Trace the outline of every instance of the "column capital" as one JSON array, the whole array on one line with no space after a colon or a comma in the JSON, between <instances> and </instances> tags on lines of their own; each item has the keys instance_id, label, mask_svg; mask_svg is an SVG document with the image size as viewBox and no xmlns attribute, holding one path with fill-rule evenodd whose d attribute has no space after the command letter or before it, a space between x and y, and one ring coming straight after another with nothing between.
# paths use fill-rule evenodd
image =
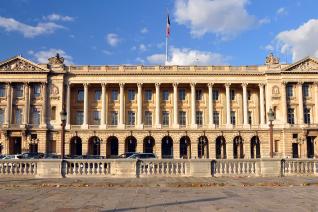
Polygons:
<instances>
[{"instance_id":1,"label":"column capital","mask_svg":"<svg viewBox=\"0 0 318 212\"><path fill-rule=\"evenodd\" d=\"M106 87L107 85L108 84L104 82L102 83L101 84L102 87Z\"/></svg>"},{"instance_id":2,"label":"column capital","mask_svg":"<svg viewBox=\"0 0 318 212\"><path fill-rule=\"evenodd\" d=\"M161 83L155 83L156 88L157 87L160 87Z\"/></svg>"},{"instance_id":3,"label":"column capital","mask_svg":"<svg viewBox=\"0 0 318 212\"><path fill-rule=\"evenodd\" d=\"M314 81L313 84L317 86L318 86L318 81Z\"/></svg>"},{"instance_id":4,"label":"column capital","mask_svg":"<svg viewBox=\"0 0 318 212\"><path fill-rule=\"evenodd\" d=\"M304 83L304 81L297 81L297 85L303 85Z\"/></svg>"},{"instance_id":5,"label":"column capital","mask_svg":"<svg viewBox=\"0 0 318 212\"><path fill-rule=\"evenodd\" d=\"M265 83L259 83L258 85L260 88L265 86Z\"/></svg>"},{"instance_id":6,"label":"column capital","mask_svg":"<svg viewBox=\"0 0 318 212\"><path fill-rule=\"evenodd\" d=\"M124 87L125 85L125 83L119 83L120 88L121 87Z\"/></svg>"},{"instance_id":7,"label":"column capital","mask_svg":"<svg viewBox=\"0 0 318 212\"><path fill-rule=\"evenodd\" d=\"M213 87L214 85L214 83L207 83L208 87Z\"/></svg>"},{"instance_id":8,"label":"column capital","mask_svg":"<svg viewBox=\"0 0 318 212\"><path fill-rule=\"evenodd\" d=\"M27 82L23 82L24 87L25 86L29 86L30 82L26 81Z\"/></svg>"},{"instance_id":9,"label":"column capital","mask_svg":"<svg viewBox=\"0 0 318 212\"><path fill-rule=\"evenodd\" d=\"M88 87L89 83L83 83L84 88L85 87Z\"/></svg>"},{"instance_id":10,"label":"column capital","mask_svg":"<svg viewBox=\"0 0 318 212\"><path fill-rule=\"evenodd\" d=\"M179 83L175 82L174 84L173 82L173 87L177 87Z\"/></svg>"},{"instance_id":11,"label":"column capital","mask_svg":"<svg viewBox=\"0 0 318 212\"><path fill-rule=\"evenodd\" d=\"M231 83L225 83L225 85L224 83L225 87L230 87L231 85Z\"/></svg>"},{"instance_id":12,"label":"column capital","mask_svg":"<svg viewBox=\"0 0 318 212\"><path fill-rule=\"evenodd\" d=\"M248 83L245 83L245 82L240 85L243 87L247 87Z\"/></svg>"},{"instance_id":13,"label":"column capital","mask_svg":"<svg viewBox=\"0 0 318 212\"><path fill-rule=\"evenodd\" d=\"M280 83L284 86L286 86L288 82L287 81L283 81Z\"/></svg>"},{"instance_id":14,"label":"column capital","mask_svg":"<svg viewBox=\"0 0 318 212\"><path fill-rule=\"evenodd\" d=\"M140 88L138 87L142 87L143 83L137 83L137 87Z\"/></svg>"},{"instance_id":15,"label":"column capital","mask_svg":"<svg viewBox=\"0 0 318 212\"><path fill-rule=\"evenodd\" d=\"M192 82L190 83L191 87L195 87L196 85L196 83L194 82Z\"/></svg>"}]
</instances>

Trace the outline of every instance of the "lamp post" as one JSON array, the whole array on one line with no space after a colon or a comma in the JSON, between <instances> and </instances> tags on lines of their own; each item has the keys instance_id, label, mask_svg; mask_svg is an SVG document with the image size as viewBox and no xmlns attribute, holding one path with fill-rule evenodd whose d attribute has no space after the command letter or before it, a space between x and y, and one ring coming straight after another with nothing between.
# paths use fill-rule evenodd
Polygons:
<instances>
[{"instance_id":1,"label":"lamp post","mask_svg":"<svg viewBox=\"0 0 318 212\"><path fill-rule=\"evenodd\" d=\"M61 133L61 159L64 159L65 155L65 130L66 122L67 114L64 107L63 108L61 112L60 111L61 123L62 130Z\"/></svg>"},{"instance_id":2,"label":"lamp post","mask_svg":"<svg viewBox=\"0 0 318 212\"><path fill-rule=\"evenodd\" d=\"M273 122L275 118L274 114L275 115L273 110L272 109L271 107L268 113L269 126L270 130L269 128L270 144L270 158L273 158L273 125L272 121Z\"/></svg>"}]
</instances>

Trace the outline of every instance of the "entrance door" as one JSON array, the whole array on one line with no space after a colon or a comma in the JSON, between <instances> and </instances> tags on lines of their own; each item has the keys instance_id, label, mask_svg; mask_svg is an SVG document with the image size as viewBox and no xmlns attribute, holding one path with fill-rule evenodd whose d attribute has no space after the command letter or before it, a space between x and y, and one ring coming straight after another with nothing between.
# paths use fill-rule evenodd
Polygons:
<instances>
[{"instance_id":1,"label":"entrance door","mask_svg":"<svg viewBox=\"0 0 318 212\"><path fill-rule=\"evenodd\" d=\"M309 158L313 158L314 156L314 137L308 136L307 139L307 157Z\"/></svg>"},{"instance_id":2,"label":"entrance door","mask_svg":"<svg viewBox=\"0 0 318 212\"><path fill-rule=\"evenodd\" d=\"M292 154L293 158L298 158L299 157L298 154L298 143L292 143Z\"/></svg>"},{"instance_id":3,"label":"entrance door","mask_svg":"<svg viewBox=\"0 0 318 212\"><path fill-rule=\"evenodd\" d=\"M22 147L21 143L22 143L21 141L21 137L12 137L10 140L9 150L9 154L21 154L21 147Z\"/></svg>"}]
</instances>

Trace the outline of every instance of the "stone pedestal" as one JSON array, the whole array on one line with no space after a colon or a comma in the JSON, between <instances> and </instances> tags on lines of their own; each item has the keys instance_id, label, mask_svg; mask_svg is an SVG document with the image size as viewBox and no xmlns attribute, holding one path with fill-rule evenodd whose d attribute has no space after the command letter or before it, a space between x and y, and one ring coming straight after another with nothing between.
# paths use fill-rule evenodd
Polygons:
<instances>
[{"instance_id":1,"label":"stone pedestal","mask_svg":"<svg viewBox=\"0 0 318 212\"><path fill-rule=\"evenodd\" d=\"M261 172L261 176L264 177L280 177L282 176L281 165L281 159L264 158L260 160L260 167L259 167Z\"/></svg>"},{"instance_id":2,"label":"stone pedestal","mask_svg":"<svg viewBox=\"0 0 318 212\"><path fill-rule=\"evenodd\" d=\"M190 176L193 177L211 177L211 160L201 159L197 159L199 160L190 160Z\"/></svg>"},{"instance_id":3,"label":"stone pedestal","mask_svg":"<svg viewBox=\"0 0 318 212\"><path fill-rule=\"evenodd\" d=\"M36 177L39 178L61 178L63 177L62 168L62 160L57 160L55 159L49 160L42 159L38 161L37 166L37 170Z\"/></svg>"},{"instance_id":4,"label":"stone pedestal","mask_svg":"<svg viewBox=\"0 0 318 212\"><path fill-rule=\"evenodd\" d=\"M131 160L127 159L125 159L119 160L121 159L112 161L111 166L111 172L110 172L112 176L122 178L134 178L138 177L136 173L137 173L137 161L132 159Z\"/></svg>"}]
</instances>

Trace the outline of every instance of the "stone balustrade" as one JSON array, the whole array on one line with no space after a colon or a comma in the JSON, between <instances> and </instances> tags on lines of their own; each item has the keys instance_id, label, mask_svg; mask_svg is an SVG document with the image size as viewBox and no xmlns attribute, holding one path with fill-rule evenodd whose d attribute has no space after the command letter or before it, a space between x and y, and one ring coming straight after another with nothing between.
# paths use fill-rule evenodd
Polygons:
<instances>
[{"instance_id":1,"label":"stone balustrade","mask_svg":"<svg viewBox=\"0 0 318 212\"><path fill-rule=\"evenodd\" d=\"M317 175L315 174L318 173L317 167L318 169L318 160L313 160L307 159L309 160L295 159L284 159L286 160L282 160L282 171L284 176L292 176L311 175Z\"/></svg>"},{"instance_id":2,"label":"stone balustrade","mask_svg":"<svg viewBox=\"0 0 318 212\"><path fill-rule=\"evenodd\" d=\"M222 176L257 176L260 174L259 171L259 160L253 159L247 160L239 159L241 160L231 159L222 159L218 160L213 160L212 163L212 176L217 176L215 177Z\"/></svg>"},{"instance_id":3,"label":"stone balustrade","mask_svg":"<svg viewBox=\"0 0 318 212\"><path fill-rule=\"evenodd\" d=\"M185 176L189 176L189 166L190 162L187 160L146 160L142 161L139 161L138 166L139 168L138 172L140 177L150 177L154 176L167 177L172 176L170 177Z\"/></svg>"},{"instance_id":4,"label":"stone balustrade","mask_svg":"<svg viewBox=\"0 0 318 212\"><path fill-rule=\"evenodd\" d=\"M218 159L214 160L204 159L196 160L192 159L165 159L157 160L111 159L77 159L55 160L33 160L0 160L0 177L27 177L50 178L73 177L112 177L125 178L148 177L235 177L240 176L244 177L253 176L313 176L318 174L318 160L284 159Z\"/></svg>"},{"instance_id":5,"label":"stone balustrade","mask_svg":"<svg viewBox=\"0 0 318 212\"><path fill-rule=\"evenodd\" d=\"M16 177L21 176L23 177L28 176L35 176L37 172L37 166L38 160L0 160L0 176L12 176Z\"/></svg>"}]
</instances>

